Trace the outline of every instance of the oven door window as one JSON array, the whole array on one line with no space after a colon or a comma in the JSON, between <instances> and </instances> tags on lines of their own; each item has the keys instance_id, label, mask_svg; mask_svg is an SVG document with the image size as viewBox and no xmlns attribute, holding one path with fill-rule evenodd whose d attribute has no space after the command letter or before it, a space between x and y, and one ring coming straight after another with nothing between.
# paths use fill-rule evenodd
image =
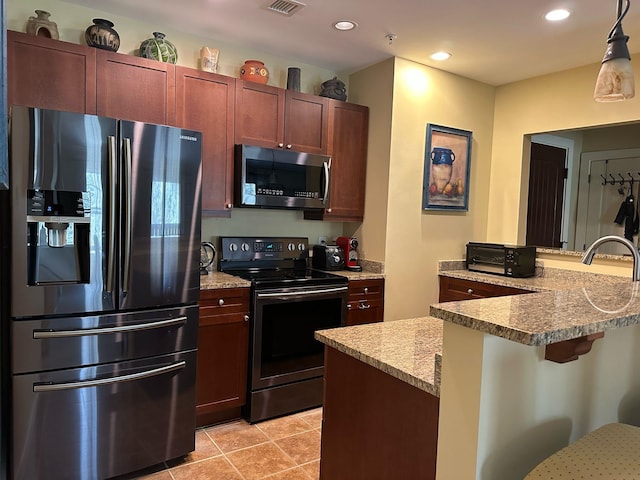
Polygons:
<instances>
[{"instance_id":1,"label":"oven door window","mask_svg":"<svg viewBox=\"0 0 640 480\"><path fill-rule=\"evenodd\" d=\"M324 362L324 345L314 339L314 332L321 329L332 328L341 326L346 305L346 295L329 298L315 299L307 299L303 297L293 300L258 302L254 336L253 382L255 388L281 384L322 375Z\"/></svg>"}]
</instances>

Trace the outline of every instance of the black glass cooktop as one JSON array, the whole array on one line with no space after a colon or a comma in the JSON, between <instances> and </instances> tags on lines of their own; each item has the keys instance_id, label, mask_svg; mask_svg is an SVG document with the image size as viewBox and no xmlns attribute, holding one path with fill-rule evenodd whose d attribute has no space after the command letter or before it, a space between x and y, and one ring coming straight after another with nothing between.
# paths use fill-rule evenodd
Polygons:
<instances>
[{"instance_id":1,"label":"black glass cooktop","mask_svg":"<svg viewBox=\"0 0 640 480\"><path fill-rule=\"evenodd\" d=\"M241 269L229 270L225 270L225 273L237 276L250 281L257 287L301 286L324 285L330 284L339 285L347 284L348 280L346 277L314 269L304 268L306 269L289 269L245 270Z\"/></svg>"}]
</instances>

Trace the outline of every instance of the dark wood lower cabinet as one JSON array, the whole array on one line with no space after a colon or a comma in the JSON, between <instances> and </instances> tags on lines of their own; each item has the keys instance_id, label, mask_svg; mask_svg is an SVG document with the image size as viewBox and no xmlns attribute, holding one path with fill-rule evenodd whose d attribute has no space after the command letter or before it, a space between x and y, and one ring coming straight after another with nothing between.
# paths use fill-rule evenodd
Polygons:
<instances>
[{"instance_id":1,"label":"dark wood lower cabinet","mask_svg":"<svg viewBox=\"0 0 640 480\"><path fill-rule=\"evenodd\" d=\"M349 280L349 293L348 312L346 325L350 326L383 321L384 311L384 278L379 279L359 280Z\"/></svg>"},{"instance_id":2,"label":"dark wood lower cabinet","mask_svg":"<svg viewBox=\"0 0 640 480\"><path fill-rule=\"evenodd\" d=\"M459 301L492 297L533 293L530 291L517 288L480 282L469 280L443 276L439 276L439 302Z\"/></svg>"},{"instance_id":3,"label":"dark wood lower cabinet","mask_svg":"<svg viewBox=\"0 0 640 480\"><path fill-rule=\"evenodd\" d=\"M401 479L424 480L435 480L439 406L439 399L434 396L330 347L325 347L325 385L321 450L320 480L397 480Z\"/></svg>"},{"instance_id":4,"label":"dark wood lower cabinet","mask_svg":"<svg viewBox=\"0 0 640 480\"><path fill-rule=\"evenodd\" d=\"M201 291L196 384L196 426L202 426L240 417L240 408L246 403L248 350L249 314L249 288L231 288Z\"/></svg>"}]
</instances>

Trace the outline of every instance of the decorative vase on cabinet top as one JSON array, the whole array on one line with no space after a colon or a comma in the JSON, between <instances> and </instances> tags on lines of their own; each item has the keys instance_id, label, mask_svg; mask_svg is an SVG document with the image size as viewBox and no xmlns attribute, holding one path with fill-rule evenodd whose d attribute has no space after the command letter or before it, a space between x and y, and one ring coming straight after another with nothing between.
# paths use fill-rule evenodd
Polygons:
<instances>
[{"instance_id":1,"label":"decorative vase on cabinet top","mask_svg":"<svg viewBox=\"0 0 640 480\"><path fill-rule=\"evenodd\" d=\"M143 41L140 46L140 57L151 59L167 63L176 64L178 59L178 53L176 47L172 43L165 39L165 34L160 32L153 32L154 37Z\"/></svg>"},{"instance_id":2,"label":"decorative vase on cabinet top","mask_svg":"<svg viewBox=\"0 0 640 480\"><path fill-rule=\"evenodd\" d=\"M246 80L262 84L267 84L269 79L269 72L262 61L254 60L246 60L240 70L240 79Z\"/></svg>"},{"instance_id":3,"label":"decorative vase on cabinet top","mask_svg":"<svg viewBox=\"0 0 640 480\"><path fill-rule=\"evenodd\" d=\"M85 38L87 45L104 50L115 52L119 49L120 43L120 38L118 33L113 28L114 25L111 21L104 19L97 18L93 20L94 24L88 27L85 31Z\"/></svg>"},{"instance_id":4,"label":"decorative vase on cabinet top","mask_svg":"<svg viewBox=\"0 0 640 480\"><path fill-rule=\"evenodd\" d=\"M42 10L35 10L37 17L30 16L27 22L26 32L31 35L46 37L53 39L58 39L59 35L56 23L49 20L50 14L49 12Z\"/></svg>"}]
</instances>

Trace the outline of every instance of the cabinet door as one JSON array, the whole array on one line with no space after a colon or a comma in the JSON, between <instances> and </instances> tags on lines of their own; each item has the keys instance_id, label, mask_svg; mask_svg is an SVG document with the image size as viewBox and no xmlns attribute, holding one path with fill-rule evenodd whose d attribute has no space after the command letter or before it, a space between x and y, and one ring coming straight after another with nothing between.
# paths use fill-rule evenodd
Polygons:
<instances>
[{"instance_id":1,"label":"cabinet door","mask_svg":"<svg viewBox=\"0 0 640 480\"><path fill-rule=\"evenodd\" d=\"M246 401L248 353L249 311L249 288L244 288L225 289L201 291L196 386L196 421L198 426L219 421L221 413L230 409L239 409Z\"/></svg>"},{"instance_id":2,"label":"cabinet door","mask_svg":"<svg viewBox=\"0 0 640 480\"><path fill-rule=\"evenodd\" d=\"M491 284L463 279L441 276L439 279L439 301L441 302L466 300L529 293L531 291L506 286Z\"/></svg>"},{"instance_id":3,"label":"cabinet door","mask_svg":"<svg viewBox=\"0 0 640 480\"><path fill-rule=\"evenodd\" d=\"M328 150L329 102L328 98L286 90L285 96L285 125L284 148L307 153L326 154Z\"/></svg>"},{"instance_id":4,"label":"cabinet door","mask_svg":"<svg viewBox=\"0 0 640 480\"><path fill-rule=\"evenodd\" d=\"M364 213L369 111L367 107L334 100L329 101L329 154L332 158L331 167L329 208L322 211L311 211L305 212L304 217L308 219L320 219L336 221L362 221Z\"/></svg>"},{"instance_id":5,"label":"cabinet door","mask_svg":"<svg viewBox=\"0 0 640 480\"><path fill-rule=\"evenodd\" d=\"M8 106L13 104L50 109L96 114L96 50L88 47L12 31L7 31L7 40Z\"/></svg>"},{"instance_id":6,"label":"cabinet door","mask_svg":"<svg viewBox=\"0 0 640 480\"><path fill-rule=\"evenodd\" d=\"M202 209L204 215L215 216L230 216L233 191L233 145L235 79L228 77L183 67L176 67L176 124L181 127L201 131L203 135L202 154Z\"/></svg>"},{"instance_id":7,"label":"cabinet door","mask_svg":"<svg viewBox=\"0 0 640 480\"><path fill-rule=\"evenodd\" d=\"M132 56L99 50L96 52L97 90L97 114L103 116L159 124L171 125L175 123L175 65Z\"/></svg>"},{"instance_id":8,"label":"cabinet door","mask_svg":"<svg viewBox=\"0 0 640 480\"><path fill-rule=\"evenodd\" d=\"M235 138L235 144L244 144L272 148L282 148L284 139L284 118L285 90L275 87L237 79L236 81Z\"/></svg>"},{"instance_id":9,"label":"cabinet door","mask_svg":"<svg viewBox=\"0 0 640 480\"><path fill-rule=\"evenodd\" d=\"M347 326L383 321L384 309L384 279L372 279L368 280L351 280L349 283L349 297L347 321L346 322Z\"/></svg>"}]
</instances>

